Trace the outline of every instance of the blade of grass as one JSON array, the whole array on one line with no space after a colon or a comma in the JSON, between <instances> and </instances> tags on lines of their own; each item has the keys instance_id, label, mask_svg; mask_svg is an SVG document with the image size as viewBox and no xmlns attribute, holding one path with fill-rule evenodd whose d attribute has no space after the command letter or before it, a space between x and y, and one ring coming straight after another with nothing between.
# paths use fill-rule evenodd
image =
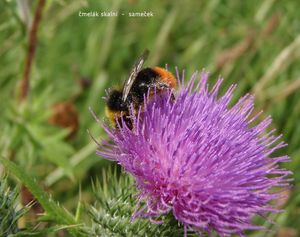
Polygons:
<instances>
[{"instance_id":1,"label":"blade of grass","mask_svg":"<svg viewBox=\"0 0 300 237\"><path fill-rule=\"evenodd\" d=\"M272 87L271 93L266 93L265 99L269 99L270 100L270 104L273 104L281 101L285 99L292 94L297 92L300 88L300 78L296 80L291 80L291 82L289 83L285 83L287 82L281 84L274 89Z\"/></svg>"},{"instance_id":2,"label":"blade of grass","mask_svg":"<svg viewBox=\"0 0 300 237\"><path fill-rule=\"evenodd\" d=\"M157 52L151 57L150 56L149 63L151 65L157 65L162 55L164 47L167 42L167 40L172 28L174 25L176 18L177 17L179 8L178 5L175 5L171 11L166 18L166 19L162 25L159 32L158 31L158 36L156 39L156 41L154 47L153 52Z\"/></svg>"},{"instance_id":3,"label":"blade of grass","mask_svg":"<svg viewBox=\"0 0 300 237\"><path fill-rule=\"evenodd\" d=\"M109 55L113 39L114 34L116 30L116 26L118 17L111 17L109 20L109 21L105 30L104 37L102 40L101 45L100 54L101 56L99 57L98 68L102 69L102 68L105 64ZM122 0L115 0L113 4L112 9L114 11L119 11L119 10Z\"/></svg>"},{"instance_id":4,"label":"blade of grass","mask_svg":"<svg viewBox=\"0 0 300 237\"><path fill-rule=\"evenodd\" d=\"M254 94L258 96L259 97L261 97L263 93L263 90L267 83L277 74L289 65L295 60L295 58L299 57L299 53L297 53L297 49L299 52L300 44L300 35L298 35L293 42L283 49L275 59L272 64L269 68L264 76L259 80L254 88Z\"/></svg>"},{"instance_id":5,"label":"blade of grass","mask_svg":"<svg viewBox=\"0 0 300 237\"><path fill-rule=\"evenodd\" d=\"M274 2L274 0L265 0L261 5L258 10L254 18L256 22L262 22L267 14L271 8Z\"/></svg>"}]
</instances>

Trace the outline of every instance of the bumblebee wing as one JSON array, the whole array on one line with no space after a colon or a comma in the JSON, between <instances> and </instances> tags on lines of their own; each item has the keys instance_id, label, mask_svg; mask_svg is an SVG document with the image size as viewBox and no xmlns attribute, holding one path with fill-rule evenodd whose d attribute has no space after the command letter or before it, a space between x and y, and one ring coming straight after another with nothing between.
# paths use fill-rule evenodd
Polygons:
<instances>
[{"instance_id":1,"label":"bumblebee wing","mask_svg":"<svg viewBox=\"0 0 300 237\"><path fill-rule=\"evenodd\" d=\"M125 81L122 94L122 100L125 102L132 86L137 76L137 75L142 68L144 63L146 60L149 54L149 50L146 49L136 62L133 67L131 71L127 80Z\"/></svg>"}]
</instances>

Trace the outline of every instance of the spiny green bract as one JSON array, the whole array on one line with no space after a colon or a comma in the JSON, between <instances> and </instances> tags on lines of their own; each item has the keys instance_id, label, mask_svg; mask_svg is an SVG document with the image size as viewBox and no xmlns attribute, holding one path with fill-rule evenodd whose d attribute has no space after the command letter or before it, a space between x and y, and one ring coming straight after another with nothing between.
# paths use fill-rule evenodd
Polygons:
<instances>
[{"instance_id":1,"label":"spiny green bract","mask_svg":"<svg viewBox=\"0 0 300 237\"><path fill-rule=\"evenodd\" d=\"M28 211L29 207L22 208L19 210L17 210L16 205L16 200L19 194L16 187L14 190L10 190L10 189L7 184L7 178L5 177L0 177L0 236L7 236L11 234L15 234L19 232L20 231L18 227L18 220Z\"/></svg>"},{"instance_id":2,"label":"spiny green bract","mask_svg":"<svg viewBox=\"0 0 300 237\"><path fill-rule=\"evenodd\" d=\"M109 170L103 175L103 181L96 181L93 188L96 198L96 203L93 205L88 207L92 222L91 228L89 231L91 236L96 236L119 237L124 236L128 237L141 236L183 236L183 227L179 225L177 221L170 215L168 215L163 218L164 224L160 225L154 224L147 219L137 219L133 221L131 219L135 210L136 202L137 201L135 196L136 190L134 186L134 181L128 176L123 173L119 174L116 170L113 171Z\"/></svg>"}]
</instances>

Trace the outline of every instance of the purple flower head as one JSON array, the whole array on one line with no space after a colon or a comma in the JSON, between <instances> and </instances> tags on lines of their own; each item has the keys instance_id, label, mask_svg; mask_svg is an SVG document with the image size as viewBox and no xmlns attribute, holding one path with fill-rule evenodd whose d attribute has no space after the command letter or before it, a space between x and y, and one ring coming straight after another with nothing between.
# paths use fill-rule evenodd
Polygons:
<instances>
[{"instance_id":1,"label":"purple flower head","mask_svg":"<svg viewBox=\"0 0 300 237\"><path fill-rule=\"evenodd\" d=\"M222 236L229 236L234 233L242 235L245 230L262 228L251 223L254 215L264 216L267 212L277 212L276 208L269 203L273 200L278 199L283 188L288 187L290 180L286 177L292 173L279 167L279 163L289 161L289 156L271 157L272 152L287 145L279 141L281 136L273 136L274 130L266 132L267 127L271 124L270 116L259 123L253 124L259 114L253 116L253 96L246 94L234 106L229 106L235 86L231 86L223 96L217 96L223 79L218 80L210 91L207 84L208 74L202 71L200 80L196 79L198 74L193 75L188 85L184 85L182 78L179 83L179 87L175 95L175 101L171 100L171 91L164 96L158 96L144 107L136 116L133 112L133 130L128 129L124 122L120 129L115 129L103 126L113 143L105 142L99 147L97 154L105 158L118 162L129 173L135 178L140 197L134 218L141 217L157 218L164 213L172 212L175 218L185 226L185 234L189 228L199 232L215 232Z\"/></svg>"}]
</instances>

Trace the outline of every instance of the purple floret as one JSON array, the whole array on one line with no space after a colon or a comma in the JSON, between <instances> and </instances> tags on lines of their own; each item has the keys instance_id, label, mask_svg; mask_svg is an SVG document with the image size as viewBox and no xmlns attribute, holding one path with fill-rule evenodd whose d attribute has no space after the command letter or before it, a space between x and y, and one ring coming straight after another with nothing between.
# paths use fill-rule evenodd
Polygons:
<instances>
[{"instance_id":1,"label":"purple floret","mask_svg":"<svg viewBox=\"0 0 300 237\"><path fill-rule=\"evenodd\" d=\"M133 129L129 130L124 123L119 130L105 125L104 127L112 143L104 142L97 151L98 155L117 162L129 173L135 178L140 197L137 201L138 209L133 218L143 217L156 218L171 211L178 221L184 225L186 231L192 229L201 233L205 232L209 233L215 232L222 236L229 236L234 233L243 235L245 230L263 228L252 224L252 219L255 215L264 216L268 213L279 211L270 202L279 198L282 190L286 189L289 185L291 172L279 167L279 163L289 161L289 156L270 157L274 151L287 145L280 141L281 136L273 135L275 130L265 132L273 120L269 117L258 123L257 118L260 114L253 116L253 96L246 94L234 106L229 106L235 86L231 86L224 95L218 97L218 92L222 82L220 78L210 91L207 84L208 73L202 72L200 81L195 73L188 84L184 85L182 78L173 102L171 92L163 96L158 96L144 107L143 112L133 115Z\"/></svg>"}]
</instances>

